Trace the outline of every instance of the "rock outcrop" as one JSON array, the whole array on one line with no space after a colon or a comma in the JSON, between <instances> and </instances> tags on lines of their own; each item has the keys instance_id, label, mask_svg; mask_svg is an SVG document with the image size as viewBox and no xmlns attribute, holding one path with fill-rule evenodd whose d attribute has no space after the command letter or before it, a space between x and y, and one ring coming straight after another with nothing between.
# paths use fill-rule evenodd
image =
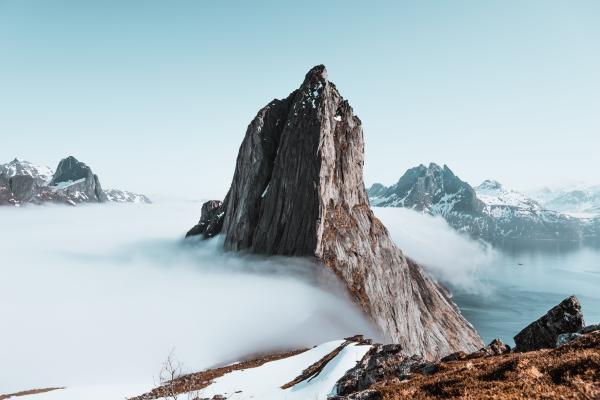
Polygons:
<instances>
[{"instance_id":1,"label":"rock outcrop","mask_svg":"<svg viewBox=\"0 0 600 400\"><path fill-rule=\"evenodd\" d=\"M220 233L223 225L224 216L223 203L217 200L213 200L204 203L201 210L201 217L199 223L187 232L186 237L197 236L199 235L206 239L210 238Z\"/></svg>"},{"instance_id":2,"label":"rock outcrop","mask_svg":"<svg viewBox=\"0 0 600 400\"><path fill-rule=\"evenodd\" d=\"M51 187L62 189L63 191L77 202L89 201L102 202L107 201L107 197L102 189L97 175L93 174L91 168L84 163L79 161L74 156L70 156L61 160L50 183Z\"/></svg>"},{"instance_id":3,"label":"rock outcrop","mask_svg":"<svg viewBox=\"0 0 600 400\"><path fill-rule=\"evenodd\" d=\"M351 297L391 340L401 345L405 352L434 359L458 350L472 351L482 347L481 340L471 325L464 319L446 291L419 266L403 255L390 238L387 230L371 211L363 180L363 135L361 122L347 101L342 98L335 85L328 80L325 66L311 68L300 87L283 100L274 100L261 110L249 125L239 151L232 184L217 216L223 219L222 233L225 249L263 254L314 257L337 275L345 284Z\"/></svg>"},{"instance_id":4,"label":"rock outcrop","mask_svg":"<svg viewBox=\"0 0 600 400\"><path fill-rule=\"evenodd\" d=\"M347 371L345 375L336 383L335 392L338 397L347 396L370 389L375 383L387 380L395 379L400 380L408 379L412 373L418 371L422 372L432 368L433 364L427 364L420 356L408 356L402 353L402 349L400 345L394 344L389 344L385 345L377 344L358 362L356 366Z\"/></svg>"},{"instance_id":5,"label":"rock outcrop","mask_svg":"<svg viewBox=\"0 0 600 400\"><path fill-rule=\"evenodd\" d=\"M536 350L544 348L552 348L556 346L558 336L561 334L577 332L584 328L585 324L581 310L581 306L578 300L575 296L571 296L560 303L547 312L544 316L533 322L517 334L514 338L516 346L514 350L522 352Z\"/></svg>"}]
</instances>

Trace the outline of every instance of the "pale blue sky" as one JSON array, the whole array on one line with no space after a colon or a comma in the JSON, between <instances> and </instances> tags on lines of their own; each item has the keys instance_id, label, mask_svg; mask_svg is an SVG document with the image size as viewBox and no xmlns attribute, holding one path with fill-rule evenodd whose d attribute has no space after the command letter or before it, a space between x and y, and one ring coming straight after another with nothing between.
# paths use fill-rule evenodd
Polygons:
<instances>
[{"instance_id":1,"label":"pale blue sky","mask_svg":"<svg viewBox=\"0 0 600 400\"><path fill-rule=\"evenodd\" d=\"M394 183L407 168L431 161L448 164L459 176L473 184L490 177L519 189L568 180L582 180L600 184L600 1L453 1L375 2L327 1L98 1L0 0L0 163L18 156L55 167L61 157L72 154L91 165L104 185L155 194L175 192L183 196L222 197L230 182L237 151L248 123L262 105L297 88L310 66L324 63L330 76L363 121L366 144L365 182Z\"/></svg>"}]
</instances>

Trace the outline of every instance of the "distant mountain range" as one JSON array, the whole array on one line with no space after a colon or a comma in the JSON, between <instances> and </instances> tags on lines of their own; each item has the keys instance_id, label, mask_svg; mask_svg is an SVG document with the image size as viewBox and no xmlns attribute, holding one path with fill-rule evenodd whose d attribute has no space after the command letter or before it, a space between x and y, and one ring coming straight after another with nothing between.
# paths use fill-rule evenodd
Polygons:
<instances>
[{"instance_id":1,"label":"distant mountain range","mask_svg":"<svg viewBox=\"0 0 600 400\"><path fill-rule=\"evenodd\" d=\"M9 205L18 206L30 203L34 204L51 203L67 204L74 205L80 203L124 202L141 203L150 203L149 199L144 195L114 189L102 190L99 179L85 163L78 161L73 155L61 160L55 172L48 167L35 165L27 161L17 158L8 163L0 165L0 205Z\"/></svg>"},{"instance_id":2,"label":"distant mountain range","mask_svg":"<svg viewBox=\"0 0 600 400\"><path fill-rule=\"evenodd\" d=\"M566 213L573 216L582 217L592 217L600 215L600 185L593 186L581 185L560 188L545 188L531 193L532 197L542 203L546 208Z\"/></svg>"},{"instance_id":3,"label":"distant mountain range","mask_svg":"<svg viewBox=\"0 0 600 400\"><path fill-rule=\"evenodd\" d=\"M372 185L368 192L371 205L383 207L406 207L429 214L442 216L455 229L489 241L514 240L560 240L577 241L598 238L600 231L600 218L591 214L586 218L579 218L564 212L549 209L548 204L562 203L576 207L573 197L566 194L557 197L549 196L545 205L521 193L504 188L498 181L488 180L474 188L459 178L446 166L441 167L433 163L428 166L422 165L407 170L395 185L388 187L378 183Z\"/></svg>"}]
</instances>

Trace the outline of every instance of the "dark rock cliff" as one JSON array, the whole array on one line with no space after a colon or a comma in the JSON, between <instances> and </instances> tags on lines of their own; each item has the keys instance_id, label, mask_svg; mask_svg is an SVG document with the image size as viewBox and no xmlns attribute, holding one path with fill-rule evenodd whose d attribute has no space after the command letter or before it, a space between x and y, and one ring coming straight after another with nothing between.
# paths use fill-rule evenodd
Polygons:
<instances>
[{"instance_id":1,"label":"dark rock cliff","mask_svg":"<svg viewBox=\"0 0 600 400\"><path fill-rule=\"evenodd\" d=\"M462 316L444 289L417 265L405 257L390 238L387 230L371 211L363 181L363 164L364 146L361 122L346 100L342 98L334 84L328 81L326 68L320 64L308 72L300 88L283 100L274 100L261 110L249 125L239 151L232 184L217 216L223 219L222 232L226 249L272 255L314 256L344 282L352 298L393 341L400 344L406 352L436 358L459 350L474 351L483 345L474 329Z\"/></svg>"}]
</instances>

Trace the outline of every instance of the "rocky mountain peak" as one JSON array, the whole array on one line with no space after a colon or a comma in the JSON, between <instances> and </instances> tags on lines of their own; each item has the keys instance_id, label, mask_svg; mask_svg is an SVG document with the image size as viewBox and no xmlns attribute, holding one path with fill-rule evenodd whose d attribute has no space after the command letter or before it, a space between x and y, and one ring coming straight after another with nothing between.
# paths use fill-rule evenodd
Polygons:
<instances>
[{"instance_id":1,"label":"rocky mountain peak","mask_svg":"<svg viewBox=\"0 0 600 400\"><path fill-rule=\"evenodd\" d=\"M93 175L91 168L84 163L79 161L73 156L68 156L60 161L57 168L53 178L50 185L55 185L62 182L76 181L82 179L86 179Z\"/></svg>"},{"instance_id":2,"label":"rocky mountain peak","mask_svg":"<svg viewBox=\"0 0 600 400\"><path fill-rule=\"evenodd\" d=\"M68 156L60 161L58 165L55 173L50 183L51 186L58 187L67 192L75 194L75 197L81 197L87 201L93 201L102 202L107 201L107 196L102 189L98 176L94 174L89 166L72 156Z\"/></svg>"},{"instance_id":3,"label":"rocky mountain peak","mask_svg":"<svg viewBox=\"0 0 600 400\"><path fill-rule=\"evenodd\" d=\"M499 182L495 180L485 180L485 181L480 184L480 185L476 187L476 190L480 190L482 191L486 190L491 191L498 191L503 189L503 185Z\"/></svg>"},{"instance_id":4,"label":"rocky mountain peak","mask_svg":"<svg viewBox=\"0 0 600 400\"><path fill-rule=\"evenodd\" d=\"M302 85L283 100L274 100L261 110L249 125L239 150L232 184L222 204L213 202L204 208L200 223L187 234L209 236L220 231L207 233L208 227L220 227L226 249L264 254L304 256L313 257L317 263L333 271L345 285L350 296L389 338L402 345L405 351L433 358L458 350L481 348L481 341L472 326L466 321L443 289L419 266L404 256L390 238L387 230L371 211L363 181L364 142L361 122L333 84L327 80L325 66L311 68Z\"/></svg>"}]
</instances>

